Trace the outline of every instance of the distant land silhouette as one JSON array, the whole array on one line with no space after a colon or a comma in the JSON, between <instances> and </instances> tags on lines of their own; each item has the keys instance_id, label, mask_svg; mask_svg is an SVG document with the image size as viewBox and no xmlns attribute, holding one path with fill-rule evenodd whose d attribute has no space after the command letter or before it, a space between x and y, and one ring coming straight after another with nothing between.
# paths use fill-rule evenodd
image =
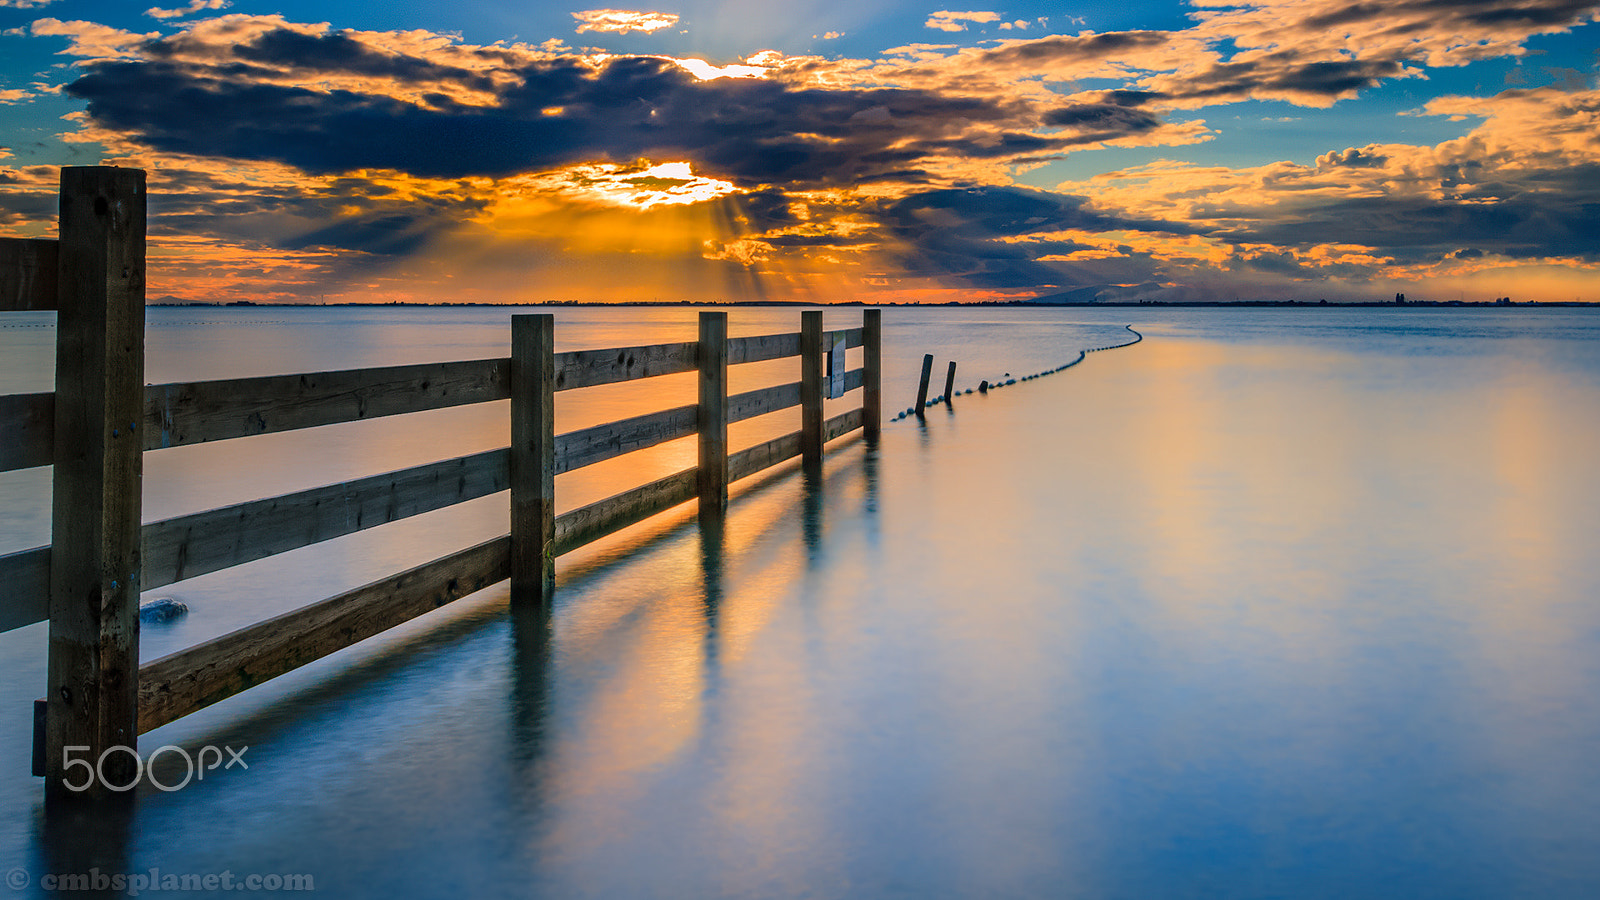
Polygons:
<instances>
[{"instance_id":1,"label":"distant land silhouette","mask_svg":"<svg viewBox=\"0 0 1600 900\"><path fill-rule=\"evenodd\" d=\"M925 302L882 302L855 300L831 302L766 300L756 301L705 300L701 301L538 301L523 303L460 301L419 302L415 301L323 302L190 301L168 295L148 302L149 307L224 308L265 307L511 307L534 306L592 307L802 307L827 306L856 307L1027 307L1031 306L1162 307L1350 307L1493 308L1589 307L1600 308L1600 303L1589 301L1514 301L1509 298L1498 298L1492 301L1436 300L1205 300L1113 299L1106 296L1111 291L1099 286L1026 299ZM1149 285L1140 285L1120 289L1132 295Z\"/></svg>"}]
</instances>

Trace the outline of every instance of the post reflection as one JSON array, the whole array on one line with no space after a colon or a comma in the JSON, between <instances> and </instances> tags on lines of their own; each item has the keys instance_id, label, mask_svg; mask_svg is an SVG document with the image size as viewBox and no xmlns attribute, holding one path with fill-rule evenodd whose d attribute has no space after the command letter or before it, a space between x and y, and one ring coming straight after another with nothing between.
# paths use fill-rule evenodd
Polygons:
<instances>
[{"instance_id":1,"label":"post reflection","mask_svg":"<svg viewBox=\"0 0 1600 900\"><path fill-rule=\"evenodd\" d=\"M801 483L802 536L806 547L808 568L814 568L820 565L825 555L823 551L823 529L825 494L825 480L822 472L807 470L803 472Z\"/></svg>"},{"instance_id":2,"label":"post reflection","mask_svg":"<svg viewBox=\"0 0 1600 900\"><path fill-rule=\"evenodd\" d=\"M724 564L726 548L726 517L718 517L714 520L701 522L699 532L699 548L703 596L702 603L705 621L703 651L705 695L709 697L717 694L720 683L718 643L719 639L719 614L723 599Z\"/></svg>"},{"instance_id":3,"label":"post reflection","mask_svg":"<svg viewBox=\"0 0 1600 900\"><path fill-rule=\"evenodd\" d=\"M867 545L877 552L881 547L881 536L879 516L880 497L879 492L880 441L875 439L864 442L861 461L864 492L861 506L863 517L865 538Z\"/></svg>"},{"instance_id":4,"label":"post reflection","mask_svg":"<svg viewBox=\"0 0 1600 900\"><path fill-rule=\"evenodd\" d=\"M511 739L509 743L510 769L518 788L515 802L530 804L537 795L540 765L544 754L551 658L551 617L548 608L512 604L508 608L511 631Z\"/></svg>"},{"instance_id":5,"label":"post reflection","mask_svg":"<svg viewBox=\"0 0 1600 900\"><path fill-rule=\"evenodd\" d=\"M42 856L34 869L42 879L45 874L124 873L132 871L130 843L137 806L136 790L93 799L73 797L52 798L46 802L39 820L40 834L35 844ZM126 896L126 890L113 890L108 878L103 886L91 883L85 892L72 892L74 896L105 898Z\"/></svg>"}]
</instances>

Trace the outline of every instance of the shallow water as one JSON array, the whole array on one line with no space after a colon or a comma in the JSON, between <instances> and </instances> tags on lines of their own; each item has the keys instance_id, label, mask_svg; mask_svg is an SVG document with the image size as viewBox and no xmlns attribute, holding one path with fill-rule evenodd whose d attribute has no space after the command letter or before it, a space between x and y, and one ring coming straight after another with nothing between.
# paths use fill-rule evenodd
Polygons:
<instances>
[{"instance_id":1,"label":"shallow water","mask_svg":"<svg viewBox=\"0 0 1600 900\"><path fill-rule=\"evenodd\" d=\"M352 896L839 897L1589 897L1600 891L1600 708L1600 561L1592 552L1600 511L1600 315L1574 311L1121 309L885 310L888 407L909 406L922 352L959 360L958 386L1050 369L1139 328L1147 340L1056 374L889 425L877 449L846 440L813 485L792 468L737 489L724 536L702 537L685 508L563 561L550 622L511 617L500 586L145 736L140 748L248 745L249 764L171 793L142 788L132 815L91 835L41 816L39 781L26 776L31 702L43 689L43 625L0 635L0 866L29 875L80 870L313 874L317 890ZM505 355L505 310L150 310L150 382ZM151 454L147 459L147 520L469 452L504 442L503 403ZM143 631L147 660L504 531L503 495L162 589L193 607L187 619ZM558 310L558 350L693 338L691 310ZM692 379L562 395L558 431L693 400ZM683 442L558 481L563 509L692 464L693 444ZM48 539L48 470L0 474L0 553ZM0 328L0 391L48 390L51 334ZM794 330L795 309L734 309L733 335ZM794 428L792 410L736 431L735 448ZM768 364L735 391L794 377ZM857 324L858 310L828 310L828 328Z\"/></svg>"}]
</instances>

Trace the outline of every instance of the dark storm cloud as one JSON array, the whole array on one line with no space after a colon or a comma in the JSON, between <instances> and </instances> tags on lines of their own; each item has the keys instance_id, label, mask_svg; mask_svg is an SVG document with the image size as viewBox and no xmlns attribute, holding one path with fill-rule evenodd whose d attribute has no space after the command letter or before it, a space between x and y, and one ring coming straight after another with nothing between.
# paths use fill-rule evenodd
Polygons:
<instances>
[{"instance_id":1,"label":"dark storm cloud","mask_svg":"<svg viewBox=\"0 0 1600 900\"><path fill-rule=\"evenodd\" d=\"M1164 46L1172 40L1171 32L1145 30L1093 34L1052 36L1036 40L1009 42L1002 46L979 53L976 58L986 66L1005 68L1032 66L1063 61L1078 61L1105 58Z\"/></svg>"},{"instance_id":2,"label":"dark storm cloud","mask_svg":"<svg viewBox=\"0 0 1600 900\"><path fill-rule=\"evenodd\" d=\"M1304 24L1310 28L1331 29L1369 21L1396 20L1411 14L1422 14L1437 30L1460 25L1496 27L1511 26L1536 28L1576 24L1593 12L1593 0L1544 0L1534 3L1508 3L1503 0L1397 0L1397 2L1371 2L1355 3L1308 18Z\"/></svg>"},{"instance_id":3,"label":"dark storm cloud","mask_svg":"<svg viewBox=\"0 0 1600 900\"><path fill-rule=\"evenodd\" d=\"M0 193L0 225L14 225L21 226L52 219L57 213L59 201L57 192L51 188L33 191L21 190L8 190Z\"/></svg>"},{"instance_id":4,"label":"dark storm cloud","mask_svg":"<svg viewBox=\"0 0 1600 900\"><path fill-rule=\"evenodd\" d=\"M1444 201L1425 197L1370 197L1322 203L1315 212L1296 221L1266 220L1228 235L1233 240L1305 247L1323 243L1343 243L1385 248L1384 252L1404 261L1436 260L1449 254L1463 260L1481 258L1482 250L1457 250L1464 244L1490 248L1499 255L1523 260L1563 255L1600 260L1600 231L1593 224L1600 221L1600 197L1593 188L1557 201L1552 195L1529 193L1498 199L1467 197ZM1600 184L1600 164L1577 167L1565 175L1575 183Z\"/></svg>"},{"instance_id":5,"label":"dark storm cloud","mask_svg":"<svg viewBox=\"0 0 1600 900\"><path fill-rule=\"evenodd\" d=\"M1165 99L1222 101L1258 96L1316 97L1335 99L1405 74L1403 61L1388 59L1357 59L1305 62L1292 51L1267 54L1247 62L1218 63L1205 70L1185 77L1164 93Z\"/></svg>"},{"instance_id":6,"label":"dark storm cloud","mask_svg":"<svg viewBox=\"0 0 1600 900\"><path fill-rule=\"evenodd\" d=\"M1153 130L1163 124L1163 120L1151 113L1125 105L1109 102L1070 105L1047 112L1043 118L1044 124L1057 127L1070 127L1107 133L1135 134Z\"/></svg>"},{"instance_id":7,"label":"dark storm cloud","mask_svg":"<svg viewBox=\"0 0 1600 900\"><path fill-rule=\"evenodd\" d=\"M1334 151L1317 158L1318 167L1337 167L1371 169L1380 169L1387 165L1390 159L1387 155L1375 154L1358 148L1350 148L1343 151Z\"/></svg>"},{"instance_id":8,"label":"dark storm cloud","mask_svg":"<svg viewBox=\"0 0 1600 900\"><path fill-rule=\"evenodd\" d=\"M1141 259L1084 264L1039 261L1039 257L1087 249L1080 243L1058 240L1007 242L1000 238L1077 229L1096 231L1123 229L1177 233L1193 233L1186 225L1121 218L1086 209L1084 199L1017 188L983 188L924 191L886 205L876 213L885 233L899 246L897 262L910 274L955 278L974 287L1005 289L1145 280L1150 274L1149 261Z\"/></svg>"},{"instance_id":9,"label":"dark storm cloud","mask_svg":"<svg viewBox=\"0 0 1600 900\"><path fill-rule=\"evenodd\" d=\"M66 91L85 102L93 124L124 134L159 151L286 163L315 175L388 168L426 177L503 176L598 159L689 158L711 173L745 184L818 185L921 178L930 157L953 155L986 158L1047 154L1078 144L1145 132L1161 124L1151 116L1107 108L1057 125L1080 125L1093 133L1041 136L1027 132L1037 121L1022 105L1000 100L897 88L799 88L764 79L697 79L671 61L645 57L616 57L596 66L572 57L525 61L487 73L375 50L341 33L310 35L279 28L223 50L185 46L188 36L149 42L144 60L94 62ZM335 90L313 90L261 75L261 66L309 84L332 79ZM239 78L227 74L241 67L251 70Z\"/></svg>"}]
</instances>

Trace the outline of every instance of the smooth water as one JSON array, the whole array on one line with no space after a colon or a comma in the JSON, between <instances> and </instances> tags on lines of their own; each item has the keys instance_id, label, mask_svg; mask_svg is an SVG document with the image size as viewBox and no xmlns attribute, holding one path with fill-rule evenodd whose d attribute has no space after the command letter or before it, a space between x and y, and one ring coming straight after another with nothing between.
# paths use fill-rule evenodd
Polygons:
<instances>
[{"instance_id":1,"label":"smooth water","mask_svg":"<svg viewBox=\"0 0 1600 900\"><path fill-rule=\"evenodd\" d=\"M959 361L958 387L1046 370L1139 329L1147 340L1055 374L888 425L877 449L846 439L813 485L791 465L737 487L723 536L702 536L688 506L562 560L551 621L510 615L501 585L145 736L140 747L248 746L248 763L171 793L141 787L132 814L89 822L47 819L27 762L32 699L43 694L44 625L0 634L0 865L27 877L78 871L311 875L332 896L789 897L1589 897L1600 893L1600 554L1600 316L1583 310L1193 309L989 309L885 310L888 408L910 406L922 353ZM506 309L150 309L148 380L155 382L505 355ZM472 452L505 442L504 403L147 454L146 520ZM188 618L142 631L147 660L505 531L504 494L154 591L189 603ZM693 339L692 310L558 309L558 350ZM560 395L558 431L694 400L693 375ZM693 464L693 442L679 442L557 480L566 509ZM48 320L12 315L0 327L0 392L49 389L53 337ZM0 553L48 541L48 469L0 474ZM796 330L797 310L736 308L733 335ZM735 448L796 428L794 409L735 428ZM735 391L793 379L794 360L736 371ZM830 329L860 322L848 309L827 311Z\"/></svg>"}]
</instances>

